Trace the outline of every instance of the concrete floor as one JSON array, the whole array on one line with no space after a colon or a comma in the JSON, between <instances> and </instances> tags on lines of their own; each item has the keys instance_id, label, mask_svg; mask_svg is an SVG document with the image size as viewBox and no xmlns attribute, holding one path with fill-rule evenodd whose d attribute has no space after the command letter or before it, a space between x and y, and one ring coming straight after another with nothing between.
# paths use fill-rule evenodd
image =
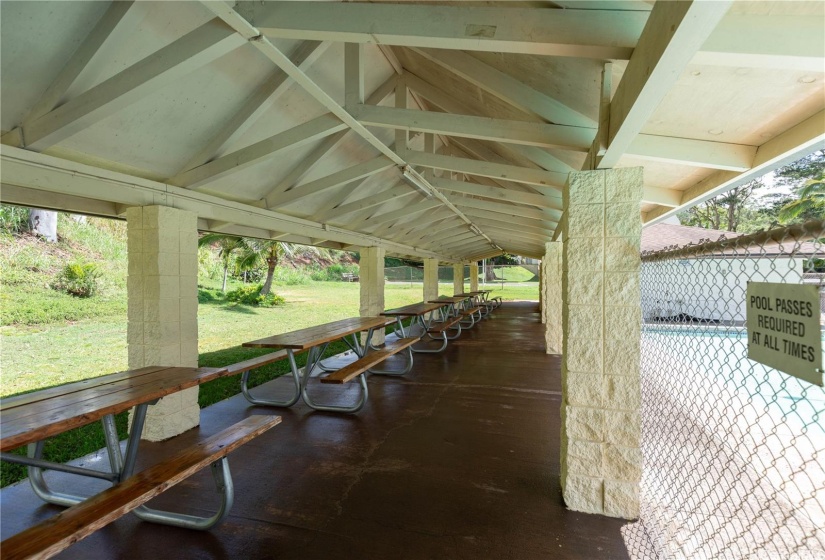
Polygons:
<instances>
[{"instance_id":1,"label":"concrete floor","mask_svg":"<svg viewBox=\"0 0 825 560\"><path fill-rule=\"evenodd\" d=\"M275 411L249 405L240 395L202 411L202 426L168 442L142 445L141 461L146 465L172 453L179 447L216 432L248 414L282 414L283 423L230 456L237 497L229 518L209 532L197 532L143 523L129 515L67 550L59 558L188 559L200 558L381 559L437 559L628 558L619 531L625 521L567 511L561 499L559 484L559 452L560 358L544 354L543 331L535 303L511 303L497 310L490 319L464 334L442 354L416 354L414 370L404 378L370 377L370 401L357 416L314 412L301 403L291 409ZM4 489L0 495L3 538L59 511L56 507L40 505L26 483ZM205 471L161 495L150 505L205 515L216 502L210 474ZM313 386L320 398L351 399L358 387L354 382L345 387ZM286 380L280 379L264 388L274 395ZM60 476L51 476L57 488L65 480Z\"/></svg>"}]
</instances>

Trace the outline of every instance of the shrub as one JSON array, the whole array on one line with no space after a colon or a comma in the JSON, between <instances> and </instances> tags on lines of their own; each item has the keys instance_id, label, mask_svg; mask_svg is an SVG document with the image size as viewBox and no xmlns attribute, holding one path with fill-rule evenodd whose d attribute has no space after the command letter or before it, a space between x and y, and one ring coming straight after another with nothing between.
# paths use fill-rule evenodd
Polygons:
<instances>
[{"instance_id":1,"label":"shrub","mask_svg":"<svg viewBox=\"0 0 825 560\"><path fill-rule=\"evenodd\" d=\"M93 296L98 290L98 280L101 274L97 265L93 263L70 263L64 267L56 279L53 285L54 289L65 292L73 296L78 297L85 298Z\"/></svg>"},{"instance_id":2,"label":"shrub","mask_svg":"<svg viewBox=\"0 0 825 560\"><path fill-rule=\"evenodd\" d=\"M225 298L229 301L249 305L255 305L263 307L271 307L284 304L286 299L271 292L265 296L260 295L262 285L249 285L240 287L227 293Z\"/></svg>"},{"instance_id":3,"label":"shrub","mask_svg":"<svg viewBox=\"0 0 825 560\"><path fill-rule=\"evenodd\" d=\"M342 281L344 273L351 273L357 276L359 273L359 265L355 264L346 264L334 263L322 268L318 267L313 269L310 274L313 281Z\"/></svg>"},{"instance_id":4,"label":"shrub","mask_svg":"<svg viewBox=\"0 0 825 560\"><path fill-rule=\"evenodd\" d=\"M8 233L18 233L26 230L28 226L29 209L15 206L2 205L0 208L0 231Z\"/></svg>"},{"instance_id":5,"label":"shrub","mask_svg":"<svg viewBox=\"0 0 825 560\"><path fill-rule=\"evenodd\" d=\"M275 282L286 285L302 285L309 284L311 280L310 276L303 271L287 267L279 267L281 266L275 268L274 280Z\"/></svg>"}]
</instances>

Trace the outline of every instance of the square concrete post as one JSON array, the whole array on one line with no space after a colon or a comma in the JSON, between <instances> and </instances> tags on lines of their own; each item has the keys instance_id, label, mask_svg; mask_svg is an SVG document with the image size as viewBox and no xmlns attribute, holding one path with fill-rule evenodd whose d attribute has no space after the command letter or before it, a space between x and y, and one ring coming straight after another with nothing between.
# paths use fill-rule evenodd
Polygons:
<instances>
[{"instance_id":1,"label":"square concrete post","mask_svg":"<svg viewBox=\"0 0 825 560\"><path fill-rule=\"evenodd\" d=\"M127 315L128 367L132 369L156 365L198 367L197 280L197 217L194 213L163 206L130 207L127 212L128 275L127 279L128 309ZM193 388L165 397L148 409L143 436L145 440L158 441L170 438L199 424L198 388Z\"/></svg>"},{"instance_id":2,"label":"square concrete post","mask_svg":"<svg viewBox=\"0 0 825 560\"><path fill-rule=\"evenodd\" d=\"M638 518L638 493L641 465L639 444L640 418L639 366L641 325L640 296L640 203L642 192L642 167L571 173L564 194L566 221L564 232L562 277L563 303L563 326L561 483L565 503L574 510L625 518Z\"/></svg>"},{"instance_id":3,"label":"square concrete post","mask_svg":"<svg viewBox=\"0 0 825 560\"><path fill-rule=\"evenodd\" d=\"M423 301L426 302L436 299L439 295L438 276L438 259L428 258L423 261L424 268L423 271ZM428 319L430 314L427 314Z\"/></svg>"},{"instance_id":4,"label":"square concrete post","mask_svg":"<svg viewBox=\"0 0 825 560\"><path fill-rule=\"evenodd\" d=\"M360 289L360 316L377 316L384 311L384 285L385 281L384 270L384 263L385 249L378 247L366 247L361 249L359 265ZM376 329L373 335L372 344L376 345L383 344L385 339L384 329Z\"/></svg>"},{"instance_id":5,"label":"square concrete post","mask_svg":"<svg viewBox=\"0 0 825 560\"><path fill-rule=\"evenodd\" d=\"M478 291L479 283L478 285L479 268L477 262L474 262L469 265L470 287L470 292Z\"/></svg>"},{"instance_id":6,"label":"square concrete post","mask_svg":"<svg viewBox=\"0 0 825 560\"><path fill-rule=\"evenodd\" d=\"M546 251L540 266L540 288L542 321L545 325L546 353L551 354L561 354L563 334L562 323L562 242L548 242L546 246Z\"/></svg>"},{"instance_id":7,"label":"square concrete post","mask_svg":"<svg viewBox=\"0 0 825 560\"><path fill-rule=\"evenodd\" d=\"M454 295L464 293L464 263L454 264L453 267L454 285L453 292L454 290Z\"/></svg>"}]
</instances>

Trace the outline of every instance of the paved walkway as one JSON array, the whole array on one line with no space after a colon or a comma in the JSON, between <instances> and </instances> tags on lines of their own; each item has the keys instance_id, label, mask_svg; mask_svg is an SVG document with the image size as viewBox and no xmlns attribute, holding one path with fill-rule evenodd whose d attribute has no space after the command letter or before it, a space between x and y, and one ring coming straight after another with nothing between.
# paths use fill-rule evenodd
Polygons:
<instances>
[{"instance_id":1,"label":"paved walkway","mask_svg":"<svg viewBox=\"0 0 825 560\"><path fill-rule=\"evenodd\" d=\"M199 558L380 559L496 559L627 558L619 531L625 521L567 511L562 503L559 486L559 450L560 358L545 355L542 328L535 303L509 303L454 343L443 354L417 355L414 370L404 378L371 377L369 403L357 416L313 412L302 405L281 412L283 423L230 456L236 487L236 503L229 517L212 531L203 533L147 524L127 516L66 551L60 558L189 559ZM148 463L173 453L174 448L209 435L251 413L268 413L265 409L252 407L239 395L203 411L201 427L176 438L173 443L143 444L142 459ZM8 536L58 510L54 507L38 505L26 483L2 491L2 536ZM175 507L202 514L218 502L208 470L165 493L151 504L157 507ZM318 390L340 397L341 387L322 386ZM267 388L275 393L282 378ZM206 500L197 492L206 487Z\"/></svg>"}]
</instances>

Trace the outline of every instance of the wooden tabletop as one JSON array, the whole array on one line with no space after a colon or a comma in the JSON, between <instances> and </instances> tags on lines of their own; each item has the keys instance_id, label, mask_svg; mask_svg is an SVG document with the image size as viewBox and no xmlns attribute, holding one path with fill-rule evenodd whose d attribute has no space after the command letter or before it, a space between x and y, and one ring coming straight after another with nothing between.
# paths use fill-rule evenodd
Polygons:
<instances>
[{"instance_id":1,"label":"wooden tabletop","mask_svg":"<svg viewBox=\"0 0 825 560\"><path fill-rule=\"evenodd\" d=\"M276 335L249 342L243 343L243 347L268 348L287 348L305 350L331 341L338 340L346 336L368 330L372 328L381 328L395 323L395 319L387 316L379 317L362 317L350 318L286 333Z\"/></svg>"},{"instance_id":2,"label":"wooden tabletop","mask_svg":"<svg viewBox=\"0 0 825 560\"><path fill-rule=\"evenodd\" d=\"M449 304L451 302L429 303L420 302L417 303L385 311L380 315L393 317L402 316L420 316L430 312L435 311Z\"/></svg>"},{"instance_id":3,"label":"wooden tabletop","mask_svg":"<svg viewBox=\"0 0 825 560\"><path fill-rule=\"evenodd\" d=\"M459 303L467 299L472 296L454 296L450 297L446 296L442 296L435 300L430 300L428 303Z\"/></svg>"},{"instance_id":4,"label":"wooden tabletop","mask_svg":"<svg viewBox=\"0 0 825 560\"><path fill-rule=\"evenodd\" d=\"M456 297L473 298L478 296L478 295L482 293L483 292L470 292L468 293L460 294L456 294L455 298Z\"/></svg>"},{"instance_id":5,"label":"wooden tabletop","mask_svg":"<svg viewBox=\"0 0 825 560\"><path fill-rule=\"evenodd\" d=\"M227 368L198 368L157 366L125 371L16 396L0 399L0 451L6 451L53 436L71 429L96 421L108 414L116 414L136 406L211 380L226 374Z\"/></svg>"}]
</instances>

